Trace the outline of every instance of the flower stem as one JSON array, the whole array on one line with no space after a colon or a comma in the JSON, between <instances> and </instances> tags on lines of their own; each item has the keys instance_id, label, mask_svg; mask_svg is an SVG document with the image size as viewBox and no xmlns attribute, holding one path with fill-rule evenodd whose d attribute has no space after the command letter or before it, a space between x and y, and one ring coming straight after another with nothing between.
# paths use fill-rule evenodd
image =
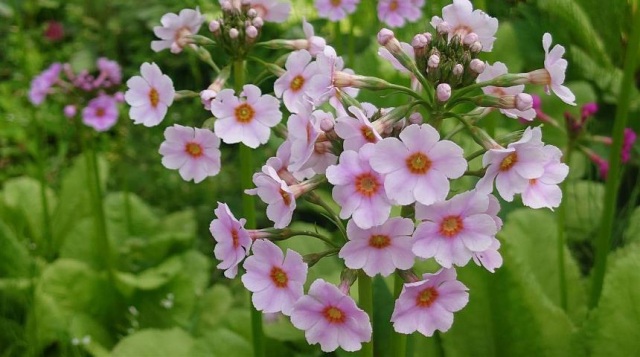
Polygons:
<instances>
[{"instance_id":1,"label":"flower stem","mask_svg":"<svg viewBox=\"0 0 640 357\"><path fill-rule=\"evenodd\" d=\"M253 304L250 302L249 306L250 310L252 331L254 356L261 357L265 355L264 344L264 337L262 329L262 314L254 308ZM240 178L243 191L252 187L253 163L251 149L244 144L240 144L239 150L240 162ZM245 194L242 197L243 211L243 215L246 220L246 227L249 229L256 229L255 203L254 196ZM234 86L237 96L241 92L243 87L245 78L244 73L244 60L236 60L233 64Z\"/></svg>"},{"instance_id":2,"label":"flower stem","mask_svg":"<svg viewBox=\"0 0 640 357\"><path fill-rule=\"evenodd\" d=\"M370 277L365 274L361 269L358 273L358 283L359 303L360 307L364 310L371 319L373 319L373 298L372 281ZM364 343L361 352L361 356L366 357L373 357L373 345L374 341L373 340L367 343Z\"/></svg>"},{"instance_id":3,"label":"flower stem","mask_svg":"<svg viewBox=\"0 0 640 357\"><path fill-rule=\"evenodd\" d=\"M635 79L634 72L636 68L640 43L640 8L637 3L633 8L633 19L631 36L628 43L620 92L613 131L613 142L609 158L610 168L606 182L603 212L600 233L596 240L596 255L590 301L591 309L597 305L601 294L608 256L610 250L615 218L621 167L621 154L624 137L624 130L626 126Z\"/></svg>"},{"instance_id":4,"label":"flower stem","mask_svg":"<svg viewBox=\"0 0 640 357\"><path fill-rule=\"evenodd\" d=\"M392 330L391 341L391 350L393 355L399 357L406 357L407 335L396 332ZM398 299L402 290L404 283L403 279L397 272L394 276L394 301Z\"/></svg>"}]
</instances>

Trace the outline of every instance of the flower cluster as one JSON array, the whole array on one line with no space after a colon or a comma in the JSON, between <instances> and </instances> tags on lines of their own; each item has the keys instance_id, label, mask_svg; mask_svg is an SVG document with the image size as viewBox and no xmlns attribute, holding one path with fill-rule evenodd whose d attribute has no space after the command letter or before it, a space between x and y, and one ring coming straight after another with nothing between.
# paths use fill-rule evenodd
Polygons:
<instances>
[{"instance_id":1,"label":"flower cluster","mask_svg":"<svg viewBox=\"0 0 640 357\"><path fill-rule=\"evenodd\" d=\"M497 232L502 228L499 199L493 195L494 185L500 198L511 202L518 194L526 207L554 209L563 197L559 185L569 173L559 149L542 141L541 127L530 127L499 142L482 130L481 119L496 108L509 118L534 119L533 97L523 92L527 83L549 86L561 99L571 102L573 94L562 84L567 63L561 57L564 50L559 44L549 52L550 34L544 34L543 47L547 55L543 68L529 73L510 74L504 64L483 62L479 56L492 49L499 21L474 8L468 0L456 0L430 21L435 32L415 34L411 44L401 43L392 31L384 28L378 35L381 56L412 79L411 89L346 69L344 60L304 21L305 39L257 41L263 20L282 21L290 9L277 1L221 1L223 17L210 23L212 41L187 28L183 42L177 40L175 48L189 44L217 71L217 77L203 92L174 91L171 80L152 64L143 64L142 76L128 80L132 119L151 125L158 124L174 98L199 96L214 118L203 129L178 126L168 127L160 150L165 167L178 170L184 179L198 182L220 171L219 143L240 144L254 149L270 141L272 130L284 139L277 151L252 177L255 186L244 192L262 199L271 227L247 230L245 220L236 218L225 203L219 203L209 230L216 242L214 253L225 276L232 279L239 274L258 311L288 315L295 327L305 331L306 340L328 353L338 348L353 352L372 339L371 316L350 297L350 287L357 278L395 275L406 282L396 302L391 320L397 333L419 332L427 336L451 328L455 314L470 300L467 287L457 279L456 268L472 262L493 272L503 264ZM276 77L273 96L254 84L234 85L242 90L225 89L229 67L220 70L201 44L214 43L228 53L235 66L245 61L254 46L292 50L285 61L270 63L254 61ZM321 207L336 228L332 236L289 228L303 199ZM337 285L317 278L304 293L308 269L324 257L336 255L345 262L341 281ZM393 108L382 108L356 100L360 90L391 90L405 96L406 104ZM316 238L327 244L327 250L303 256L293 250L282 251L274 242L299 236ZM358 1L315 1L320 15L336 20L355 9ZM476 155L467 158L456 136L462 130L479 145L484 154L478 171L469 170ZM432 259L442 268L435 273L414 273L416 259ZM380 1L390 12L410 6L418 9L425 2L417 1ZM452 191L452 182L466 176L481 178L465 192ZM333 202L327 202L315 190L330 189ZM474 103L477 108L461 114L458 104ZM444 120L460 121L458 129L445 129ZM401 206L402 218L392 215L393 206ZM282 115L281 103L291 115Z\"/></svg>"},{"instance_id":2,"label":"flower cluster","mask_svg":"<svg viewBox=\"0 0 640 357\"><path fill-rule=\"evenodd\" d=\"M408 22L416 22L422 16L422 8L425 4L425 0L378 0L377 7L377 16L380 21L391 27L402 27ZM315 0L315 5L320 17L329 19L331 21L338 21L355 12L360 0Z\"/></svg>"},{"instance_id":3,"label":"flower cluster","mask_svg":"<svg viewBox=\"0 0 640 357\"><path fill-rule=\"evenodd\" d=\"M123 94L118 90L122 80L121 66L116 62L103 57L96 60L97 73L91 73L87 70L83 70L77 73L73 71L71 64L67 63L54 63L32 80L29 92L29 99L31 103L37 106L41 105L49 95L62 94L67 102L63 113L69 118L74 118L81 109L82 122L98 131L105 131L109 129L118 121L118 104L124 101Z\"/></svg>"}]
</instances>

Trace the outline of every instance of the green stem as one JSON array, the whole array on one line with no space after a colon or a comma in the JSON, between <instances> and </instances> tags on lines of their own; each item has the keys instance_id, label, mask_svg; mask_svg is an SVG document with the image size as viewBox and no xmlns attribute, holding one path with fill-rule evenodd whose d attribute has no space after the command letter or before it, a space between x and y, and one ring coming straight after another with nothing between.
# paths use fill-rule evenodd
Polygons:
<instances>
[{"instance_id":1,"label":"green stem","mask_svg":"<svg viewBox=\"0 0 640 357\"><path fill-rule=\"evenodd\" d=\"M307 236L315 238L321 240L332 247L336 248L340 248L339 246L328 238L318 233L310 231L289 231L291 232L287 232L287 236L291 237L296 236Z\"/></svg>"},{"instance_id":2,"label":"green stem","mask_svg":"<svg viewBox=\"0 0 640 357\"><path fill-rule=\"evenodd\" d=\"M590 303L590 307L595 307L598 303L601 294L608 256L611 246L611 241L615 218L621 167L621 154L625 127L627 122L631 97L634 87L635 72L640 44L640 11L636 3L633 15L633 26L627 49L620 91L613 132L613 142L610 153L609 162L610 163L608 177L606 183L603 213L600 233L596 241L596 255Z\"/></svg>"},{"instance_id":3,"label":"green stem","mask_svg":"<svg viewBox=\"0 0 640 357\"><path fill-rule=\"evenodd\" d=\"M398 357L406 357L407 338L406 334L399 333L392 330L391 341L391 347L392 355ZM397 273L394 276L394 301L398 299L404 285L404 281L402 277Z\"/></svg>"},{"instance_id":4,"label":"green stem","mask_svg":"<svg viewBox=\"0 0 640 357\"><path fill-rule=\"evenodd\" d=\"M343 49L343 45L341 31L341 21L338 21L334 22L334 31L335 47L338 54L342 53Z\"/></svg>"},{"instance_id":5,"label":"green stem","mask_svg":"<svg viewBox=\"0 0 640 357\"><path fill-rule=\"evenodd\" d=\"M373 298L372 281L371 277L367 276L361 269L358 273L358 285L359 301L359 305L367 314L373 320ZM361 351L361 356L366 357L373 357L373 342L375 341L371 341L363 344Z\"/></svg>"},{"instance_id":6,"label":"green stem","mask_svg":"<svg viewBox=\"0 0 640 357\"><path fill-rule=\"evenodd\" d=\"M342 235L344 240L347 241L347 235L346 230L342 221L339 216L322 198L318 196L315 192L311 191L304 196L308 201L321 207L325 209L325 210L329 215L331 219L340 231Z\"/></svg>"},{"instance_id":7,"label":"green stem","mask_svg":"<svg viewBox=\"0 0 640 357\"><path fill-rule=\"evenodd\" d=\"M250 308L254 356L261 357L265 355L264 342L264 337L262 329L262 314L254 308L250 301ZM243 191L252 187L253 166L252 153L250 148L241 143L239 148L240 164L240 178ZM251 230L256 228L256 214L254 196L245 194L242 197L243 211L243 215L246 220L246 227ZM245 78L244 74L244 60L236 60L233 65L234 85L237 96L241 92L243 87Z\"/></svg>"}]
</instances>

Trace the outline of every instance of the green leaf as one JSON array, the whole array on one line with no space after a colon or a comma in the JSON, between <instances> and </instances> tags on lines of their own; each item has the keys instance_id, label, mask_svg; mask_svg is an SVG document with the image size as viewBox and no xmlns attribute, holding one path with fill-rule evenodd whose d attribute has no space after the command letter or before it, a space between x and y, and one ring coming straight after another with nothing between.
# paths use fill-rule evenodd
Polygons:
<instances>
[{"instance_id":1,"label":"green leaf","mask_svg":"<svg viewBox=\"0 0 640 357\"><path fill-rule=\"evenodd\" d=\"M87 217L79 220L71 229L65 238L60 249L60 258L71 259L79 261L84 263L95 269L100 268L102 259L100 254L103 252L98 251L98 245L93 217Z\"/></svg>"},{"instance_id":2,"label":"green leaf","mask_svg":"<svg viewBox=\"0 0 640 357\"><path fill-rule=\"evenodd\" d=\"M28 177L19 177L7 181L4 186L3 197L7 206L17 210L22 214L28 223L30 237L35 240L38 244L44 244L43 239L44 224L43 223L44 205L41 198L41 186L39 181ZM56 204L55 195L51 189L47 187L45 190L48 202L48 213L52 212Z\"/></svg>"},{"instance_id":3,"label":"green leaf","mask_svg":"<svg viewBox=\"0 0 640 357\"><path fill-rule=\"evenodd\" d=\"M197 321L194 335L199 336L219 325L228 312L231 308L233 303L233 297L229 288L220 284L216 284L207 290L198 301L197 306Z\"/></svg>"},{"instance_id":4,"label":"green leaf","mask_svg":"<svg viewBox=\"0 0 640 357\"><path fill-rule=\"evenodd\" d=\"M375 307L373 311L372 321L373 325L374 354L378 356L387 356L392 355L391 350L391 344L390 337L393 330L392 324L390 321L394 307L395 301L391 292L386 284L385 280L380 276L376 276L373 280L373 299Z\"/></svg>"},{"instance_id":5,"label":"green leaf","mask_svg":"<svg viewBox=\"0 0 640 357\"><path fill-rule=\"evenodd\" d=\"M640 245L634 244L625 248L626 252L616 260L610 260L612 264L605 277L602 294L598 306L593 312L585 327L585 341L588 347L589 355L596 357L601 356L636 356L640 351L640 341L638 333L638 326L640 326L640 310L637 305L640 300L640 256Z\"/></svg>"},{"instance_id":6,"label":"green leaf","mask_svg":"<svg viewBox=\"0 0 640 357\"><path fill-rule=\"evenodd\" d=\"M142 330L124 338L116 345L112 352L113 357L137 357L180 356L191 356L191 351L196 341L187 333L181 329L177 328L173 328L169 330L150 329Z\"/></svg>"},{"instance_id":7,"label":"green leaf","mask_svg":"<svg viewBox=\"0 0 640 357\"><path fill-rule=\"evenodd\" d=\"M198 339L192 350L190 351L189 356L212 356L216 357L239 356L253 356L253 349L250 341L239 334L226 328L219 328L205 334L202 338Z\"/></svg>"},{"instance_id":8,"label":"green leaf","mask_svg":"<svg viewBox=\"0 0 640 357\"><path fill-rule=\"evenodd\" d=\"M566 224L569 239L579 241L587 239L597 233L603 208L604 186L602 183L590 181L577 181L568 183L564 196L565 204L567 205L566 216Z\"/></svg>"},{"instance_id":9,"label":"green leaf","mask_svg":"<svg viewBox=\"0 0 640 357\"><path fill-rule=\"evenodd\" d=\"M640 207L637 207L630 216L628 220L629 223L624 232L624 238L627 243L635 243L640 242Z\"/></svg>"},{"instance_id":10,"label":"green leaf","mask_svg":"<svg viewBox=\"0 0 640 357\"><path fill-rule=\"evenodd\" d=\"M128 287L143 290L151 290L156 289L167 283L175 277L183 268L182 259L178 256L173 256L158 266L144 270L142 273L136 275L130 273L120 272L116 273L117 280ZM123 287L123 292L130 292L131 290Z\"/></svg>"},{"instance_id":11,"label":"green leaf","mask_svg":"<svg viewBox=\"0 0 640 357\"><path fill-rule=\"evenodd\" d=\"M5 277L27 277L30 273L31 259L26 247L20 242L12 231L0 220L0 276Z\"/></svg>"},{"instance_id":12,"label":"green leaf","mask_svg":"<svg viewBox=\"0 0 640 357\"><path fill-rule=\"evenodd\" d=\"M115 193L110 193L106 196L104 201L106 218L108 223L108 230L113 242L118 245L122 243L131 236L147 237L156 232L160 220L150 207L136 195L132 193L120 192Z\"/></svg>"}]
</instances>

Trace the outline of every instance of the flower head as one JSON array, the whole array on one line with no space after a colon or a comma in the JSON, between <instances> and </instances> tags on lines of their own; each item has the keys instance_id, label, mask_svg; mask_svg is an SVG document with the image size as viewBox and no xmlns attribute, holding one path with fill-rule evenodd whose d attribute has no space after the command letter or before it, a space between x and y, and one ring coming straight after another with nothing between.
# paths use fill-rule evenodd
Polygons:
<instances>
[{"instance_id":1,"label":"flower head","mask_svg":"<svg viewBox=\"0 0 640 357\"><path fill-rule=\"evenodd\" d=\"M468 288L456 279L456 271L452 269L442 269L434 274L424 274L421 281L405 284L399 297L396 301L391 319L395 331L405 334L410 334L417 331L426 336L432 336L436 330L446 332L453 324L453 313L462 309L469 302Z\"/></svg>"},{"instance_id":2,"label":"flower head","mask_svg":"<svg viewBox=\"0 0 640 357\"><path fill-rule=\"evenodd\" d=\"M412 124L405 128L399 135L400 139L394 138L386 138L375 144L375 150L371 158L371 167L377 172L385 175L384 187L388 197L402 205L410 204L416 201L426 205L445 199L449 191L449 179L457 178L463 175L467 167L467 163L463 156L463 151L458 145L451 141L445 140L440 141L439 133L431 126L427 124L418 125Z\"/></svg>"},{"instance_id":3,"label":"flower head","mask_svg":"<svg viewBox=\"0 0 640 357\"><path fill-rule=\"evenodd\" d=\"M277 173L271 166L264 165L261 172L253 174L253 181L257 188L246 190L245 193L252 195L258 195L262 201L268 205L267 210L267 216L274 224L274 228L283 228L289 225L291 221L293 213L296 207L296 194L292 189L283 179L279 177Z\"/></svg>"},{"instance_id":4,"label":"flower head","mask_svg":"<svg viewBox=\"0 0 640 357\"><path fill-rule=\"evenodd\" d=\"M544 33L542 42L545 53L544 68L533 71L527 74L528 80L532 83L545 85L545 91L549 94L551 89L561 100L570 105L576 105L575 100L575 96L570 89L563 85L565 78L565 74L568 64L567 60L561 57L566 53L564 47L560 45L556 45L550 50L552 40L552 36L548 33Z\"/></svg>"},{"instance_id":5,"label":"flower head","mask_svg":"<svg viewBox=\"0 0 640 357\"><path fill-rule=\"evenodd\" d=\"M312 283L308 293L296 302L291 313L291 322L297 328L305 331L305 337L310 344L319 343L323 352L331 352L340 347L346 351L356 351L360 349L362 342L370 341L372 333L372 327L367 314L356 305L352 298L341 292L337 287L319 279Z\"/></svg>"},{"instance_id":6,"label":"flower head","mask_svg":"<svg viewBox=\"0 0 640 357\"><path fill-rule=\"evenodd\" d=\"M200 12L198 8L194 10L190 9L182 9L179 14L169 13L162 16L161 21L162 26L155 26L153 30L155 35L161 40L152 41L151 47L156 53L168 48L173 53L180 53L189 42L188 36L197 34L201 26L206 19Z\"/></svg>"},{"instance_id":7,"label":"flower head","mask_svg":"<svg viewBox=\"0 0 640 357\"><path fill-rule=\"evenodd\" d=\"M281 2L277 0L250 0L251 7L257 11L257 16L261 18L266 21L280 23L285 22L288 18L290 14L291 10L291 4L288 2Z\"/></svg>"},{"instance_id":8,"label":"flower head","mask_svg":"<svg viewBox=\"0 0 640 357\"><path fill-rule=\"evenodd\" d=\"M326 45L326 41L323 37L315 36L314 27L303 18L303 31L305 35L307 42L306 48L310 53L314 57L318 55L319 53L323 52Z\"/></svg>"},{"instance_id":9,"label":"flower head","mask_svg":"<svg viewBox=\"0 0 640 357\"><path fill-rule=\"evenodd\" d=\"M361 0L316 0L314 1L319 17L326 18L332 21L338 21L344 18L349 14L353 13L356 9L356 7Z\"/></svg>"},{"instance_id":10,"label":"flower head","mask_svg":"<svg viewBox=\"0 0 640 357\"><path fill-rule=\"evenodd\" d=\"M474 253L486 251L491 245L498 230L495 218L488 214L490 202L489 195L478 193L474 191L468 191L457 195L447 201L438 202L428 206L416 204L416 218L423 221L417 228L414 234L413 252L418 256L424 258L434 258L442 267L449 268L453 265L462 266L466 265Z\"/></svg>"},{"instance_id":11,"label":"flower head","mask_svg":"<svg viewBox=\"0 0 640 357\"><path fill-rule=\"evenodd\" d=\"M344 219L352 216L355 224L362 229L367 229L384 223L389 216L391 208L391 202L385 193L384 186L384 176L374 170L369 163L374 148L372 144L366 144L357 152L349 150L343 152L340 156L338 165L331 166L327 169L326 176L329 182L334 185L332 193L334 199L341 207L340 217Z\"/></svg>"},{"instance_id":12,"label":"flower head","mask_svg":"<svg viewBox=\"0 0 640 357\"><path fill-rule=\"evenodd\" d=\"M248 232L244 227L246 220L244 219L237 220L231 212L229 208L226 204L218 202L218 206L214 211L216 218L210 223L210 231L216 243L214 250L214 254L216 258L222 262L217 265L217 269L225 269L224 275L228 278L234 278L237 274L237 266L245 257L248 253L252 242Z\"/></svg>"},{"instance_id":13,"label":"flower head","mask_svg":"<svg viewBox=\"0 0 640 357\"><path fill-rule=\"evenodd\" d=\"M142 76L134 76L127 81L128 89L125 94L125 100L131 107L129 115L135 124L142 124L148 127L158 125L164 118L167 112L169 106L173 103L175 92L172 81L168 76L163 74L158 66L154 63L143 63L141 66L141 72Z\"/></svg>"},{"instance_id":14,"label":"flower head","mask_svg":"<svg viewBox=\"0 0 640 357\"><path fill-rule=\"evenodd\" d=\"M482 51L488 52L492 50L493 44L496 38L495 35L498 28L498 20L477 9L473 11L473 6L469 0L453 0L453 4L445 6L442 11L443 17L434 16L431 21L432 28L437 29L439 25L446 23L448 26L448 37L450 41L457 36L461 42L466 36L472 33L477 34L477 40L482 46Z\"/></svg>"},{"instance_id":15,"label":"flower head","mask_svg":"<svg viewBox=\"0 0 640 357\"><path fill-rule=\"evenodd\" d=\"M82 119L84 124L93 128L97 131L105 131L109 129L117 122L118 112L117 103L113 97L105 94L103 94L91 100L88 104L82 111Z\"/></svg>"},{"instance_id":16,"label":"flower head","mask_svg":"<svg viewBox=\"0 0 640 357\"><path fill-rule=\"evenodd\" d=\"M383 139L371 123L369 119L378 111L373 105L363 105L364 111L357 107L353 106L349 107L349 111L356 117L346 115L338 117L335 127L335 132L340 138L344 139L343 146L344 150L352 150L357 151L363 146L368 143L376 143Z\"/></svg>"},{"instance_id":17,"label":"flower head","mask_svg":"<svg viewBox=\"0 0 640 357\"><path fill-rule=\"evenodd\" d=\"M242 278L243 285L253 293L252 300L256 309L265 313L281 312L285 315L290 316L294 304L303 294L303 287L307 274L307 266L303 261L302 256L295 251L287 250L286 258L279 247L270 241L266 240L256 240L252 247L253 255L247 258L243 265L246 271Z\"/></svg>"},{"instance_id":18,"label":"flower head","mask_svg":"<svg viewBox=\"0 0 640 357\"><path fill-rule=\"evenodd\" d=\"M32 104L36 105L40 105L44 100L49 93L52 86L56 83L59 78L60 73L62 69L62 64L58 63L53 63L45 70L37 76L32 80L31 85L29 92L29 99Z\"/></svg>"},{"instance_id":19,"label":"flower head","mask_svg":"<svg viewBox=\"0 0 640 357\"><path fill-rule=\"evenodd\" d=\"M306 94L310 80L318 71L317 63L312 61L311 54L306 50L299 50L290 54L285 64L286 72L274 82L274 91L277 97L282 97L284 103L288 110L293 113L297 113L310 110L312 105L311 100Z\"/></svg>"},{"instance_id":20,"label":"flower head","mask_svg":"<svg viewBox=\"0 0 640 357\"><path fill-rule=\"evenodd\" d=\"M542 147L546 157L546 162L543 168L543 173L540 177L528 180L527 186L522 193L522 200L524 205L535 209L546 207L552 209L560 205L562 197L562 191L558 185L567 177L570 168L565 164L561 162L562 152L556 146L549 145Z\"/></svg>"},{"instance_id":21,"label":"flower head","mask_svg":"<svg viewBox=\"0 0 640 357\"><path fill-rule=\"evenodd\" d=\"M98 79L104 78L101 84L105 87L108 87L112 85L116 85L121 83L122 79L122 71L120 65L116 61L101 57L96 62L98 68L101 73Z\"/></svg>"},{"instance_id":22,"label":"flower head","mask_svg":"<svg viewBox=\"0 0 640 357\"><path fill-rule=\"evenodd\" d=\"M215 132L224 142L229 144L241 142L251 148L255 148L267 142L270 136L270 128L278 124L282 118L282 114L279 109L279 100L271 95L261 95L260 89L254 85L245 85L240 97L236 97L232 89L222 89L211 103L211 111L216 118L214 125Z\"/></svg>"},{"instance_id":23,"label":"flower head","mask_svg":"<svg viewBox=\"0 0 640 357\"><path fill-rule=\"evenodd\" d=\"M625 128L624 133L623 146L621 154L622 156L622 162L625 163L630 160L631 154L632 149L637 137L637 135L633 130L629 128Z\"/></svg>"},{"instance_id":24,"label":"flower head","mask_svg":"<svg viewBox=\"0 0 640 357\"><path fill-rule=\"evenodd\" d=\"M181 176L184 180L188 181L193 180L196 184L202 181L209 176L214 176L219 173L221 165L221 153L219 149L220 140L214 133L207 129L193 128L175 124L174 126L166 128L164 133L165 141L160 145L159 153L163 156L162 163L167 169L178 169Z\"/></svg>"},{"instance_id":25,"label":"flower head","mask_svg":"<svg viewBox=\"0 0 640 357\"><path fill-rule=\"evenodd\" d=\"M403 27L406 21L413 22L418 20L422 13L421 7L424 3L422 0L421 5L415 1L397 0L379 0L377 7L378 19L391 27Z\"/></svg>"},{"instance_id":26,"label":"flower head","mask_svg":"<svg viewBox=\"0 0 640 357\"><path fill-rule=\"evenodd\" d=\"M388 219L384 224L366 229L361 229L351 219L347 225L347 234L349 241L340 249L339 257L344 259L346 266L351 269L363 269L368 276L382 275L387 277L397 269L406 270L412 267L414 262L414 255L411 250L412 242L411 236L414 229L414 224L410 219L398 217Z\"/></svg>"},{"instance_id":27,"label":"flower head","mask_svg":"<svg viewBox=\"0 0 640 357\"><path fill-rule=\"evenodd\" d=\"M319 110L309 114L304 112L292 115L287 122L288 134L288 139L291 143L291 151L289 171L296 172L310 168L316 173L324 174L328 166L335 164L337 157L331 151L331 142L327 141L318 141L318 139L323 132L320 127L322 121L326 119L331 122L335 121L332 114Z\"/></svg>"}]
</instances>

